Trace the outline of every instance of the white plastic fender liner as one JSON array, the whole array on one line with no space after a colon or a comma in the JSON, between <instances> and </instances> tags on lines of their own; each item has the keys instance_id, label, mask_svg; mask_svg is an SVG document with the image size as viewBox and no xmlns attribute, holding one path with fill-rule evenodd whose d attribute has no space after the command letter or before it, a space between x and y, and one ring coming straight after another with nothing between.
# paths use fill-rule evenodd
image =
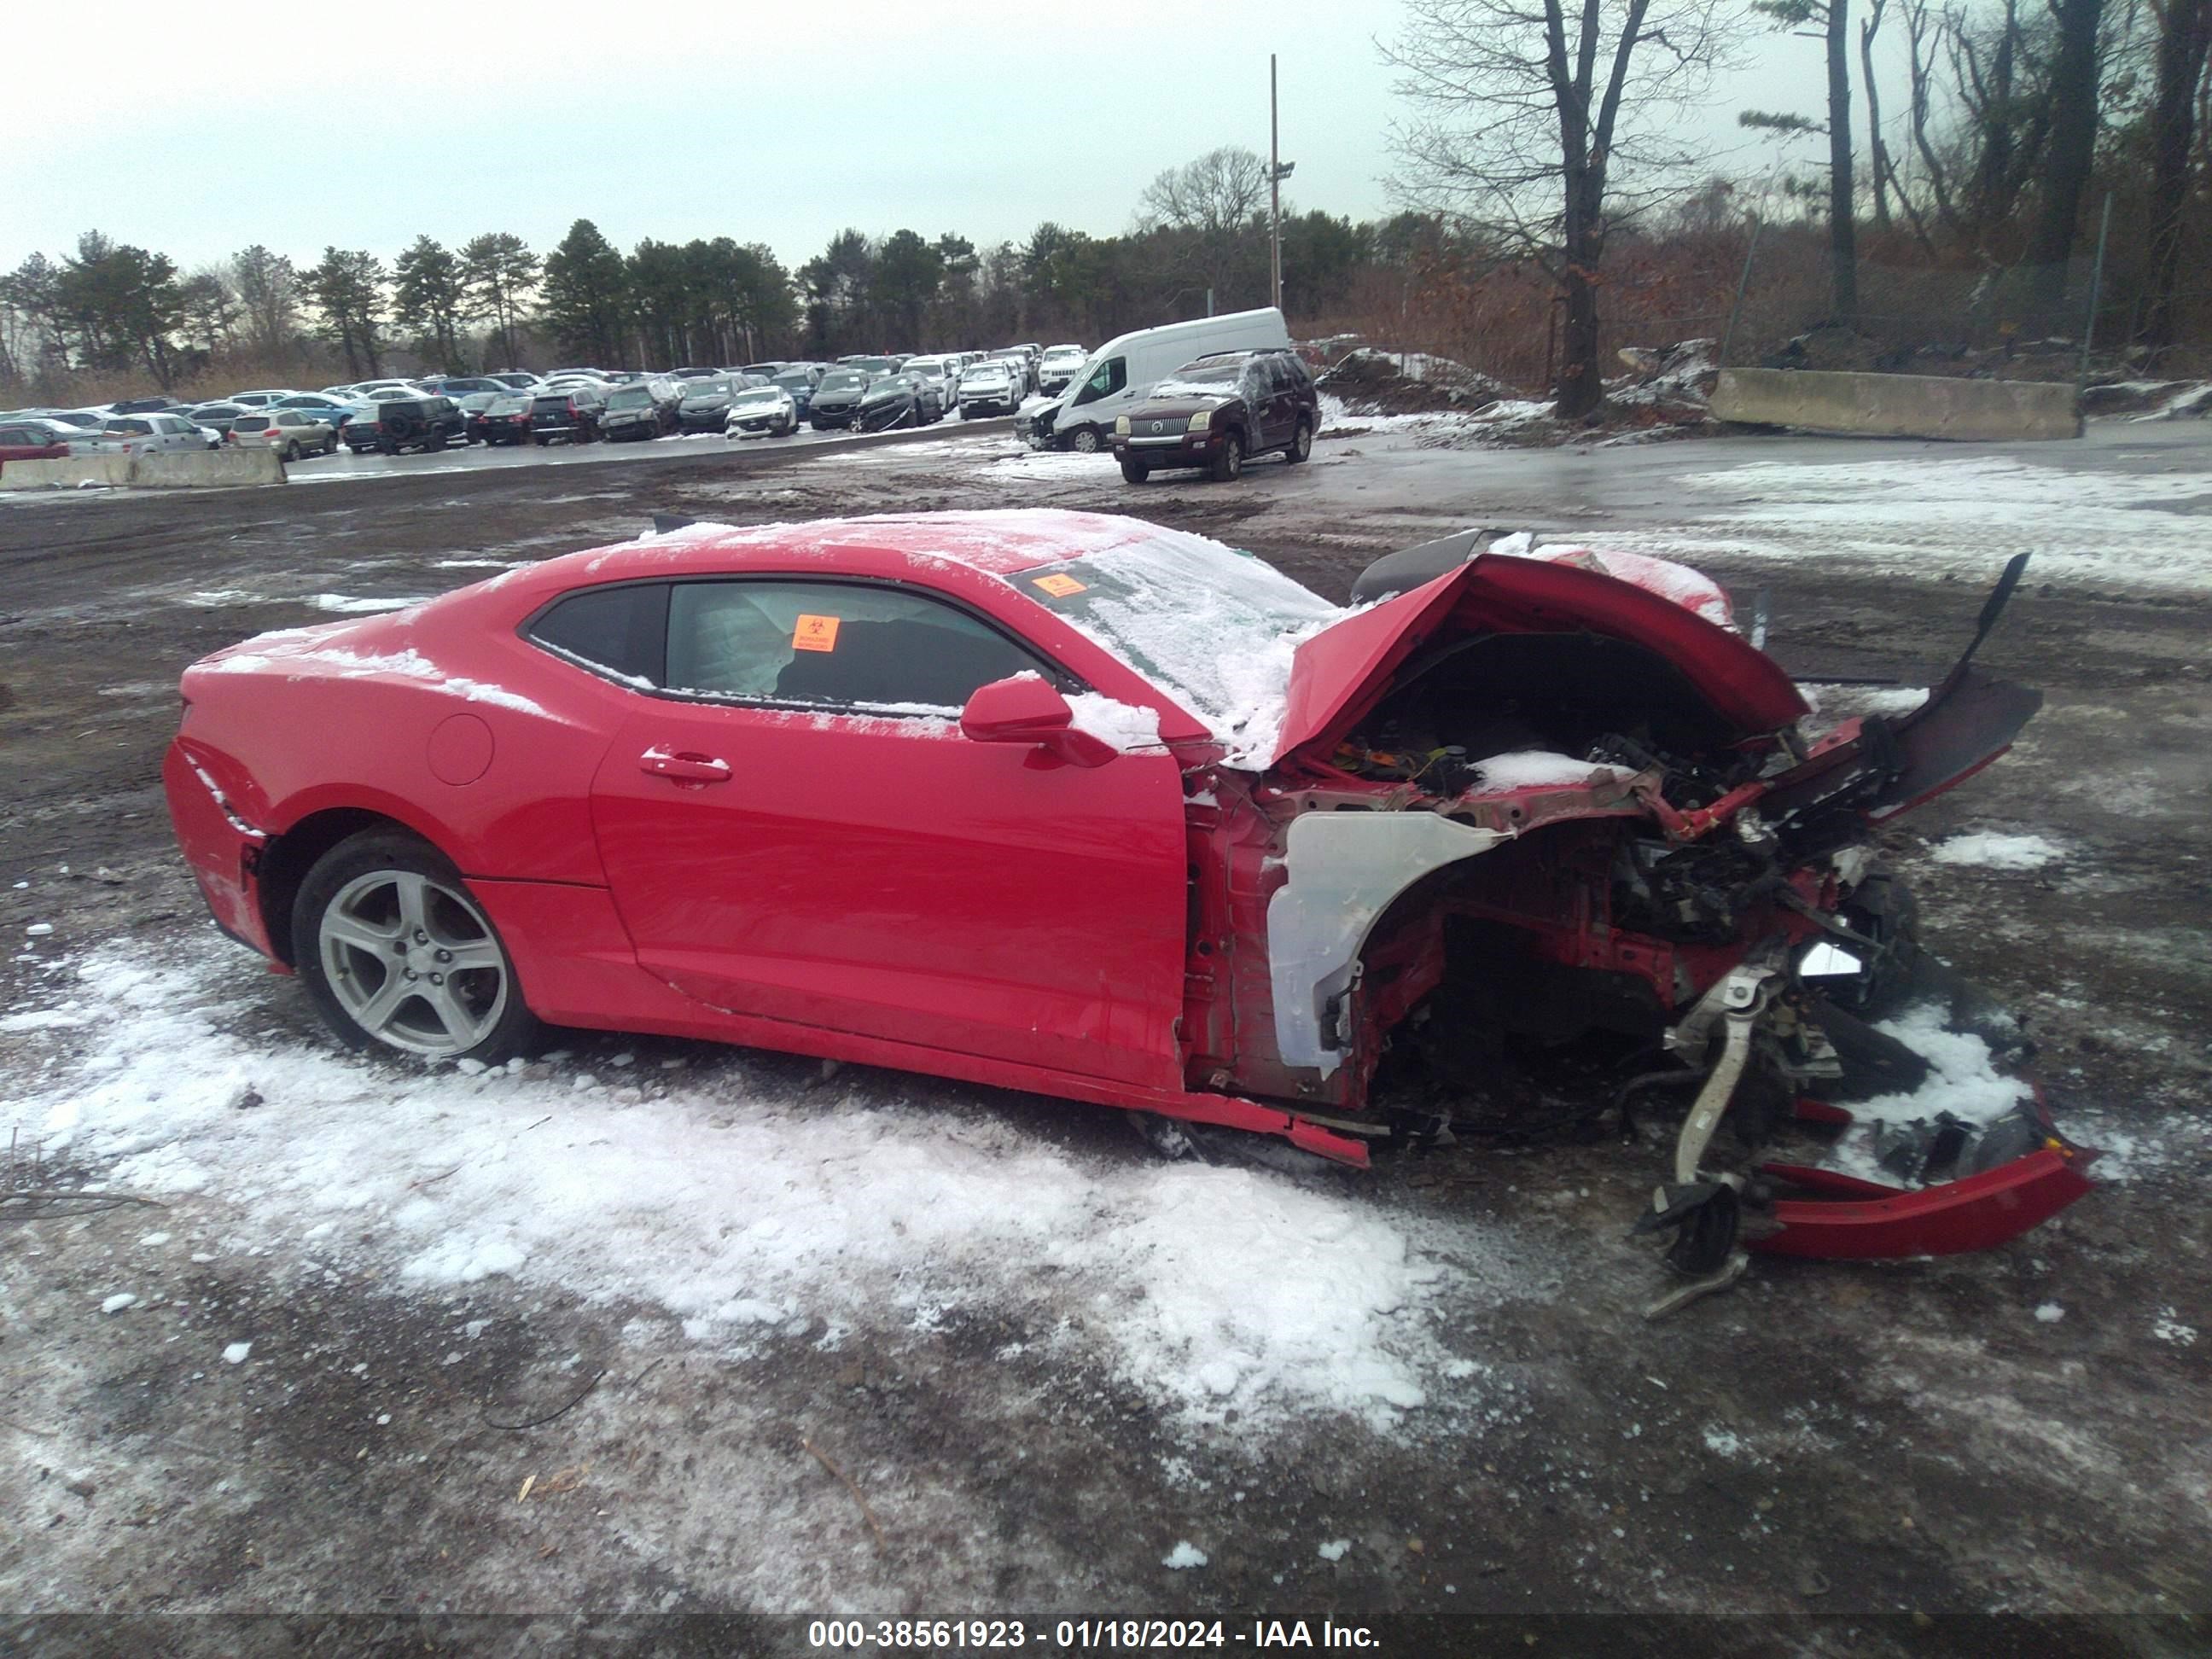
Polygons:
<instances>
[{"instance_id":1,"label":"white plastic fender liner","mask_svg":"<svg viewBox=\"0 0 2212 1659\"><path fill-rule=\"evenodd\" d=\"M1330 1029L1329 1006L1357 981L1359 951L1376 920L1413 883L1441 866L1486 852L1510 836L1504 832L1465 826L1434 813L1416 811L1395 812L1306 812L1290 821L1283 860L1289 879L1270 898L1267 915L1268 950L1278 1052L1286 1066L1316 1066L1327 1077L1343 1060L1342 1036Z\"/></svg>"}]
</instances>

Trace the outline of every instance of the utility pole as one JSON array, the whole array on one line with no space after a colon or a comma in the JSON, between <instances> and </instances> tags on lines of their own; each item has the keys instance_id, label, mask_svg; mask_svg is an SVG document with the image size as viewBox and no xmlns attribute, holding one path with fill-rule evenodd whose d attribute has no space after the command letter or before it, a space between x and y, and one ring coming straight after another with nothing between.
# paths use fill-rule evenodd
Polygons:
<instances>
[{"instance_id":1,"label":"utility pole","mask_svg":"<svg viewBox=\"0 0 2212 1659\"><path fill-rule=\"evenodd\" d=\"M1295 164L1280 161L1277 84L1276 54L1270 53L1270 106L1271 288L1272 303L1279 311L1282 305L1279 185L1293 170Z\"/></svg>"}]
</instances>

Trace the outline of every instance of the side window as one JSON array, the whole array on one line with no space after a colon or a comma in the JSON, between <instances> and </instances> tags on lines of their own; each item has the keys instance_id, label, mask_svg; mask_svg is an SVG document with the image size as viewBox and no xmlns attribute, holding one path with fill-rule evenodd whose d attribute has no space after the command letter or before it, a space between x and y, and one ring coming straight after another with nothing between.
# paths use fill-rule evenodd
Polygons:
<instances>
[{"instance_id":1,"label":"side window","mask_svg":"<svg viewBox=\"0 0 2212 1659\"><path fill-rule=\"evenodd\" d=\"M1076 404L1086 404L1123 390L1128 382L1126 357L1115 357L1104 361L1085 382L1075 400Z\"/></svg>"},{"instance_id":2,"label":"side window","mask_svg":"<svg viewBox=\"0 0 2212 1659\"><path fill-rule=\"evenodd\" d=\"M894 587L841 583L733 580L678 584L670 602L666 683L670 689L714 696L812 704L957 709L981 686L1030 669L1059 678L1050 666L992 627L934 598Z\"/></svg>"},{"instance_id":3,"label":"side window","mask_svg":"<svg viewBox=\"0 0 2212 1659\"><path fill-rule=\"evenodd\" d=\"M541 612L526 628L527 637L556 654L631 682L656 686L662 683L662 651L666 623L669 588L662 583L647 583L600 587L568 595Z\"/></svg>"}]
</instances>

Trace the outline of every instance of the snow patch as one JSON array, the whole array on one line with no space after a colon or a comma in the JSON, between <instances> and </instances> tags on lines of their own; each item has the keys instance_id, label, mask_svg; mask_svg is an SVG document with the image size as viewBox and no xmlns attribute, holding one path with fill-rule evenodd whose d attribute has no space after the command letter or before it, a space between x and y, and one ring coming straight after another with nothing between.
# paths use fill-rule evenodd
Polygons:
<instances>
[{"instance_id":1,"label":"snow patch","mask_svg":"<svg viewBox=\"0 0 2212 1659\"><path fill-rule=\"evenodd\" d=\"M1073 728L1101 739L1120 754L1160 744L1158 714L1154 709L1128 705L1097 693L1072 693L1066 699L1073 714Z\"/></svg>"},{"instance_id":2,"label":"snow patch","mask_svg":"<svg viewBox=\"0 0 2212 1659\"><path fill-rule=\"evenodd\" d=\"M1206 1566L1210 1559L1207 1553L1187 1540L1180 1540L1162 1560L1162 1565L1174 1571L1183 1571Z\"/></svg>"},{"instance_id":3,"label":"snow patch","mask_svg":"<svg viewBox=\"0 0 2212 1659\"><path fill-rule=\"evenodd\" d=\"M1950 837L1936 847L1931 855L1933 861L1942 865L1975 866L2002 871L2027 871L2038 869L2064 856L2063 848L2043 837L2028 835L1983 832Z\"/></svg>"},{"instance_id":4,"label":"snow patch","mask_svg":"<svg viewBox=\"0 0 2212 1659\"><path fill-rule=\"evenodd\" d=\"M350 1261L425 1291L500 1276L612 1305L656 1304L696 1342L719 1351L782 1342L798 1321L848 1329L918 1328L981 1312L1025 1327L1029 1348L1053 1359L1097 1361L1183 1421L1217 1424L1232 1407L1249 1427L1309 1411L1353 1414L1383 1430L1427 1400L1424 1381L1448 1361L1433 1329L1440 1255L1455 1260L1454 1294L1486 1293L1509 1276L1487 1224L1404 1221L1356 1191L1255 1169L1072 1153L1023 1130L1018 1114L975 1107L963 1085L885 1073L848 1081L841 1093L806 1087L783 1059L702 1046L686 1069L648 1073L636 1085L577 1090L578 1065L478 1071L361 1060L319 1042L271 1042L244 1012L286 994L215 945L195 939L164 948L109 945L73 965L92 1036L81 1054L19 1057L0 1113L131 1193L209 1192L242 1249L311 1249L324 1264ZM233 1103L251 1085L271 1109L240 1114ZM1091 1109L1038 1102L1039 1114Z\"/></svg>"}]
</instances>

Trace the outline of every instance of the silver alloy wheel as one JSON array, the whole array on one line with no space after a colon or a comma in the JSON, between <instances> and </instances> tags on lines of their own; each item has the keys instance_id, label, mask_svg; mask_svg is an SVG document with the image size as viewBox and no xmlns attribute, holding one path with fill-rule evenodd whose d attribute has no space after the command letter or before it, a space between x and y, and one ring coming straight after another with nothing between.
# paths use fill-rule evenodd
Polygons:
<instances>
[{"instance_id":1,"label":"silver alloy wheel","mask_svg":"<svg viewBox=\"0 0 2212 1659\"><path fill-rule=\"evenodd\" d=\"M1071 447L1078 453L1097 453L1102 446L1096 428L1086 426L1079 430L1071 441Z\"/></svg>"},{"instance_id":2,"label":"silver alloy wheel","mask_svg":"<svg viewBox=\"0 0 2212 1659\"><path fill-rule=\"evenodd\" d=\"M504 956L485 918L466 896L429 877L403 869L370 872L346 884L325 908L318 926L319 958L330 990L347 1016L368 1035L404 1051L431 1056L459 1055L479 1045L495 1030L506 1011L511 989Z\"/></svg>"},{"instance_id":3,"label":"silver alloy wheel","mask_svg":"<svg viewBox=\"0 0 2212 1659\"><path fill-rule=\"evenodd\" d=\"M1298 459L1303 460L1310 455L1312 447L1313 434L1310 425L1302 421L1298 425L1294 434L1293 453Z\"/></svg>"}]
</instances>

